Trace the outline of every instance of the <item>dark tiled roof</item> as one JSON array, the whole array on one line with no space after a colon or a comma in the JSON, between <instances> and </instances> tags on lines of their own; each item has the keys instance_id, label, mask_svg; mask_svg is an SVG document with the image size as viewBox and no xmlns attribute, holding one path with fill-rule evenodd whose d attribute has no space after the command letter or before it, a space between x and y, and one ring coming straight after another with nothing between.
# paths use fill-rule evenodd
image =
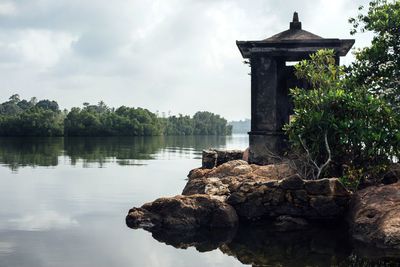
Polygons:
<instances>
[{"instance_id":1,"label":"dark tiled roof","mask_svg":"<svg viewBox=\"0 0 400 267\"><path fill-rule=\"evenodd\" d=\"M263 40L264 41L268 41L275 42L291 40L314 40L323 39L322 37L301 29L291 29L284 31L273 36Z\"/></svg>"},{"instance_id":2,"label":"dark tiled roof","mask_svg":"<svg viewBox=\"0 0 400 267\"><path fill-rule=\"evenodd\" d=\"M298 13L294 11L293 20L290 24L290 29L277 34L262 41L273 42L275 42L293 40L314 40L323 39L323 38L319 36L304 30L302 30L302 25L300 21L299 20Z\"/></svg>"}]
</instances>

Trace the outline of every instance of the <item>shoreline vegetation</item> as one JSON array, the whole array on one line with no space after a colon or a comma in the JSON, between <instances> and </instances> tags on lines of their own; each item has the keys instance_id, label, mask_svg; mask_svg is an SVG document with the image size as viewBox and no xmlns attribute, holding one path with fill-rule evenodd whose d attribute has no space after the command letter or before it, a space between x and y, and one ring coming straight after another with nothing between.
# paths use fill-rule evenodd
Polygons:
<instances>
[{"instance_id":1,"label":"shoreline vegetation","mask_svg":"<svg viewBox=\"0 0 400 267\"><path fill-rule=\"evenodd\" d=\"M100 137L111 136L159 136L163 135L168 136L175 135L179 136L198 135L232 135L232 126L228 125L227 120L219 115L205 111L200 111L191 116L179 114L178 116L159 117L159 115L141 107L136 108L123 106L116 108L108 107L102 100L96 105L92 105L88 103L83 103L83 107L74 107L69 111L66 109L60 110L58 103L47 99L38 101L36 97L32 97L29 101L20 98L19 94L14 94L6 101L0 104L0 137L13 137L30 136L34 137L71 136L96 136Z\"/></svg>"}]
</instances>

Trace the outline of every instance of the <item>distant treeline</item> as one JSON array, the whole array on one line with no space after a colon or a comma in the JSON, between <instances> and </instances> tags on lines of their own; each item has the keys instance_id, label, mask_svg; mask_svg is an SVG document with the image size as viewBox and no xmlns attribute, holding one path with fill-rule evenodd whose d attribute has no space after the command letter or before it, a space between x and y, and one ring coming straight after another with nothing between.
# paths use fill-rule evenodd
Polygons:
<instances>
[{"instance_id":1,"label":"distant treeline","mask_svg":"<svg viewBox=\"0 0 400 267\"><path fill-rule=\"evenodd\" d=\"M169 135L230 135L232 132L232 127L228 125L226 120L218 115L208 112L197 112L193 117L184 115L164 117L160 117L146 109L122 106L116 109L109 107L102 101L95 105L84 103L82 108L77 107L73 107L70 111L66 110L61 111L57 102L48 100L38 100L34 97L29 100L21 100L19 95L15 94L8 99L10 100L0 104L0 136L146 136Z\"/></svg>"},{"instance_id":2,"label":"distant treeline","mask_svg":"<svg viewBox=\"0 0 400 267\"><path fill-rule=\"evenodd\" d=\"M248 133L251 129L251 120L249 119L243 119L245 120L234 121L230 121L229 124L230 125L232 126L232 133L237 134L241 134Z\"/></svg>"}]
</instances>

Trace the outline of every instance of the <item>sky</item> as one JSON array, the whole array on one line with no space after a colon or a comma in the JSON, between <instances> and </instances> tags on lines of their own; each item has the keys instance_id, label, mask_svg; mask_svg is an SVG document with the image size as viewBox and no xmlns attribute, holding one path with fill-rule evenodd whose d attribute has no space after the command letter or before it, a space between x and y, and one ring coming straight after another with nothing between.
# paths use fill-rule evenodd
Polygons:
<instances>
[{"instance_id":1,"label":"sky","mask_svg":"<svg viewBox=\"0 0 400 267\"><path fill-rule=\"evenodd\" d=\"M197 111L210 111L221 115L230 120L250 118L250 68L244 64L235 40L261 40L284 30L288 29L294 10L298 12L304 29L326 38L356 38L356 47L366 47L371 40L368 34L351 36L348 19L358 14L358 6L368 4L363 0L152 0L0 0L0 102L6 101L10 95L17 93L25 100L35 96L39 99L56 100L62 108L81 107L83 102L95 104L102 100L111 107L125 106L142 107L161 114L193 114ZM341 61L346 65L354 59L350 54Z\"/></svg>"}]
</instances>

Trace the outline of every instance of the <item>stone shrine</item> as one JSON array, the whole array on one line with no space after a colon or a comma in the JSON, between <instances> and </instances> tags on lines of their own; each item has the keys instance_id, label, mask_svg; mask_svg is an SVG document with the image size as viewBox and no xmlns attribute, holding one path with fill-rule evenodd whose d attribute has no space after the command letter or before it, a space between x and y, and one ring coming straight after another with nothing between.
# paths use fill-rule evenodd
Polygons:
<instances>
[{"instance_id":1,"label":"stone shrine","mask_svg":"<svg viewBox=\"0 0 400 267\"><path fill-rule=\"evenodd\" d=\"M355 40L351 39L323 38L302 29L302 25L298 18L298 14L295 12L289 29L266 39L259 41L235 41L243 57L249 61L251 68L251 130L249 133L249 162L262 165L272 163L274 163L274 156L281 155L285 151L286 143L286 139L282 129L285 124L289 122L289 117L292 113L293 109L289 93L289 89L297 86L303 88L307 87L304 81L298 80L294 74L294 63L301 60L308 59L310 55L321 49L333 49L336 53L336 62L338 65L340 56L345 56L354 44Z\"/></svg>"}]
</instances>

